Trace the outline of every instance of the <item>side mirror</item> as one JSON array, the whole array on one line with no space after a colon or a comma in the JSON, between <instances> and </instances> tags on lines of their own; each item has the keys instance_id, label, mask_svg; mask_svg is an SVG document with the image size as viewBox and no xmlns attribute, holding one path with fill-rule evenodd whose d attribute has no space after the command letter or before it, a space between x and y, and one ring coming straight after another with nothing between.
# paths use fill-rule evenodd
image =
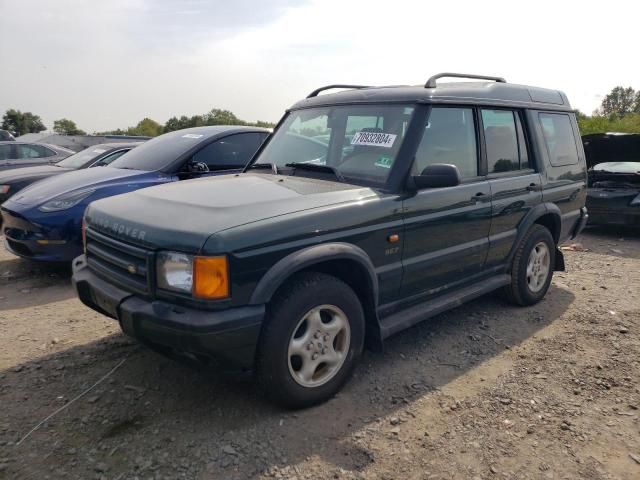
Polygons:
<instances>
[{"instance_id":1,"label":"side mirror","mask_svg":"<svg viewBox=\"0 0 640 480\"><path fill-rule=\"evenodd\" d=\"M417 189L430 188L439 188L456 186L461 183L461 177L458 169L455 165L447 164L433 164L428 166L422 171L420 175L412 177L414 184Z\"/></svg>"},{"instance_id":2,"label":"side mirror","mask_svg":"<svg viewBox=\"0 0 640 480\"><path fill-rule=\"evenodd\" d=\"M207 164L203 162L191 161L187 164L187 168L188 172L192 173L209 172L209 169Z\"/></svg>"}]
</instances>

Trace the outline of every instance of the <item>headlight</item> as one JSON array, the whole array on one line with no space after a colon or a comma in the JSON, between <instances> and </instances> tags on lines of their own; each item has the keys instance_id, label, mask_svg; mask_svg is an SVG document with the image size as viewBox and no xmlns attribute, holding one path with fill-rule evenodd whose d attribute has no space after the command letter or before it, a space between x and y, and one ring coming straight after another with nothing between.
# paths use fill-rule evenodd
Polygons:
<instances>
[{"instance_id":1,"label":"headlight","mask_svg":"<svg viewBox=\"0 0 640 480\"><path fill-rule=\"evenodd\" d=\"M640 194L639 194L630 202L630 206L640 206Z\"/></svg>"},{"instance_id":2,"label":"headlight","mask_svg":"<svg viewBox=\"0 0 640 480\"><path fill-rule=\"evenodd\" d=\"M160 252L157 257L157 286L162 289L190 294L197 298L208 299L221 299L229 296L228 266L226 257L210 257L194 256L176 252Z\"/></svg>"},{"instance_id":3,"label":"headlight","mask_svg":"<svg viewBox=\"0 0 640 480\"><path fill-rule=\"evenodd\" d=\"M10 189L10 185L0 185L0 194L4 194L8 193Z\"/></svg>"},{"instance_id":4,"label":"headlight","mask_svg":"<svg viewBox=\"0 0 640 480\"><path fill-rule=\"evenodd\" d=\"M43 212L52 212L65 210L71 208L79 203L94 192L94 190L86 190L84 191L61 195L40 206L38 209Z\"/></svg>"}]
</instances>

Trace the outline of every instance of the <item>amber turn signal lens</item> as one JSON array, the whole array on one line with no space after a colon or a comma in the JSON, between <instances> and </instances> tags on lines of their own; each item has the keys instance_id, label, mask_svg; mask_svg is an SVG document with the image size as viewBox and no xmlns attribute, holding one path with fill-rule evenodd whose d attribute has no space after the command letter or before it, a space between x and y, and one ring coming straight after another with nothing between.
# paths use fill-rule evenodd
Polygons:
<instances>
[{"instance_id":1,"label":"amber turn signal lens","mask_svg":"<svg viewBox=\"0 0 640 480\"><path fill-rule=\"evenodd\" d=\"M195 257L193 269L193 296L198 298L209 299L219 299L229 297L229 289L228 266L226 257Z\"/></svg>"}]
</instances>

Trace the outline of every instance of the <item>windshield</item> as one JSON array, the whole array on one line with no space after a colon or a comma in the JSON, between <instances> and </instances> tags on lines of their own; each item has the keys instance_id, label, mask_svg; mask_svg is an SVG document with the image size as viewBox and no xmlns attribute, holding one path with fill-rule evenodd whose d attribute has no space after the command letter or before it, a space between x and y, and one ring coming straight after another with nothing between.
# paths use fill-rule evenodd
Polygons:
<instances>
[{"instance_id":1,"label":"windshield","mask_svg":"<svg viewBox=\"0 0 640 480\"><path fill-rule=\"evenodd\" d=\"M91 163L96 158L114 147L103 145L95 145L72 155L55 164L60 167L77 169L82 167L86 164Z\"/></svg>"},{"instance_id":2,"label":"windshield","mask_svg":"<svg viewBox=\"0 0 640 480\"><path fill-rule=\"evenodd\" d=\"M273 164L279 172L300 175L313 174L317 175L317 171L304 169L294 165L299 163L331 167L335 172L335 177L347 182L372 186L383 186L394 163L412 115L414 107L405 105L384 105L359 106L355 105L315 108L295 111L289 115L260 155L255 164Z\"/></svg>"},{"instance_id":3,"label":"windshield","mask_svg":"<svg viewBox=\"0 0 640 480\"><path fill-rule=\"evenodd\" d=\"M111 163L108 167L124 169L132 169L146 171L154 171L163 170L181 156L199 144L205 139L205 135L201 133L189 133L188 131L178 130L160 136L147 141Z\"/></svg>"}]
</instances>

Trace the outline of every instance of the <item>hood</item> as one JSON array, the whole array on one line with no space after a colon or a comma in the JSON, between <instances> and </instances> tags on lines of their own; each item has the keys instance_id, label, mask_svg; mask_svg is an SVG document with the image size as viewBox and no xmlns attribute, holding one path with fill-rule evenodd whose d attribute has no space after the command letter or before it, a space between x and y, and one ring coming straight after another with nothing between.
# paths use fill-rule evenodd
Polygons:
<instances>
[{"instance_id":1,"label":"hood","mask_svg":"<svg viewBox=\"0 0 640 480\"><path fill-rule=\"evenodd\" d=\"M130 170L102 167L100 168L91 168L72 171L43 180L27 187L12 197L10 201L24 205L38 205L64 194L79 191L104 188L125 183L128 184L145 179L149 176L165 176L156 172L150 172L135 170Z\"/></svg>"},{"instance_id":2,"label":"hood","mask_svg":"<svg viewBox=\"0 0 640 480\"><path fill-rule=\"evenodd\" d=\"M582 136L587 166L590 169L599 164L606 163L630 163L640 162L640 134L610 133L601 133L599 134L591 134Z\"/></svg>"},{"instance_id":3,"label":"hood","mask_svg":"<svg viewBox=\"0 0 640 480\"><path fill-rule=\"evenodd\" d=\"M40 166L27 167L9 170L0 173L0 184L7 184L27 180L35 180L46 177L67 172L73 170L68 168L59 167L52 165L44 165Z\"/></svg>"},{"instance_id":4,"label":"hood","mask_svg":"<svg viewBox=\"0 0 640 480\"><path fill-rule=\"evenodd\" d=\"M594 172L604 171L612 173L631 174L640 174L640 161L638 162L608 162L600 163L594 166L593 169Z\"/></svg>"},{"instance_id":5,"label":"hood","mask_svg":"<svg viewBox=\"0 0 640 480\"><path fill-rule=\"evenodd\" d=\"M342 183L299 177L247 173L179 182L136 191L131 193L93 202L87 211L86 219L89 226L104 233L155 248L172 249L197 253L209 236L224 230L258 221L305 210L331 206L342 203L359 201L376 194L372 189Z\"/></svg>"}]
</instances>

